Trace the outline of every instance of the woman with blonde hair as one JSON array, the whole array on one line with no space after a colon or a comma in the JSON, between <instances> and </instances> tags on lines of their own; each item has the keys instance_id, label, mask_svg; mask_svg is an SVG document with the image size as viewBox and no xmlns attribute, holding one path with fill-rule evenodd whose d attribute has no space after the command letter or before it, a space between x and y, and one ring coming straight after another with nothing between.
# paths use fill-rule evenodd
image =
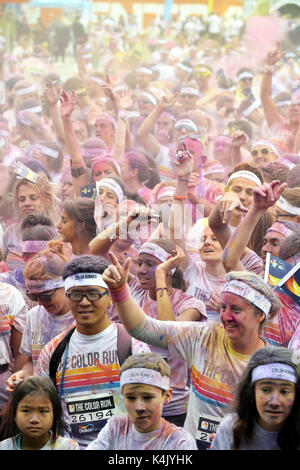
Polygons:
<instances>
[{"instance_id":1,"label":"woman with blonde hair","mask_svg":"<svg viewBox=\"0 0 300 470\"><path fill-rule=\"evenodd\" d=\"M62 278L62 272L65 265L69 260L65 252L64 244L59 241L49 241L46 249L37 254L28 261L24 270L24 276L27 289L27 296L38 304L29 311L26 320L26 324L20 349L21 354L27 355L27 361L22 370L10 377L8 381L8 387L11 392L14 387L15 381L22 379L32 374L40 352L45 345L55 336L72 327L75 321L69 307L69 302L65 295L64 284Z\"/></svg>"},{"instance_id":2,"label":"woman with blonde hair","mask_svg":"<svg viewBox=\"0 0 300 470\"><path fill-rule=\"evenodd\" d=\"M50 218L53 221L56 216L56 202L51 185L47 177L43 174L38 174L36 182L32 182L25 178L22 178L15 183L13 190L13 205L16 215L16 222L9 226L4 233L3 238L3 248L5 260L9 270L12 271L17 268L21 268L25 265L22 256L22 232L21 227L24 217L29 214L38 213Z\"/></svg>"}]
</instances>

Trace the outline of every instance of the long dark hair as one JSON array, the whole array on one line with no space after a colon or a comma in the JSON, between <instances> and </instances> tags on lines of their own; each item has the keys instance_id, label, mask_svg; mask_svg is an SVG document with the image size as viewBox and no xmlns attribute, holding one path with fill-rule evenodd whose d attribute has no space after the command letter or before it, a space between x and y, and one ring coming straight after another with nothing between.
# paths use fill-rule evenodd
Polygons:
<instances>
[{"instance_id":1,"label":"long dark hair","mask_svg":"<svg viewBox=\"0 0 300 470\"><path fill-rule=\"evenodd\" d=\"M255 395L255 384L251 382L252 370L259 365L278 362L290 365L296 370L298 379L296 384L296 391L294 403L290 413L279 432L277 440L279 447L283 450L295 450L300 449L300 380L298 367L293 361L293 351L282 347L265 347L255 352L251 358L245 371L237 387L233 406L234 410L237 414L237 419L233 427L233 445L232 450L238 450L242 442L250 443L253 437L256 420L258 415L256 406Z\"/></svg>"},{"instance_id":2,"label":"long dark hair","mask_svg":"<svg viewBox=\"0 0 300 470\"><path fill-rule=\"evenodd\" d=\"M53 445L58 435L62 435L65 429L65 425L62 416L62 406L56 389L52 381L49 377L34 376L28 378L17 384L17 385L12 394L11 398L9 416L9 422L11 427L10 434L12 436L16 435L19 431L15 419L18 405L22 399L31 393L41 393L48 397L52 404L53 412L53 421L51 429L52 432L51 441Z\"/></svg>"}]
</instances>

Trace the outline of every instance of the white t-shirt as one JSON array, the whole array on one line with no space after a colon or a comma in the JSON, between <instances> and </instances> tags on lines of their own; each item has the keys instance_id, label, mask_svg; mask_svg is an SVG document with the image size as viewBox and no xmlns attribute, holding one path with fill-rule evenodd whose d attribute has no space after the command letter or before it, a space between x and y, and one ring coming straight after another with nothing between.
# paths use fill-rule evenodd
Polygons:
<instances>
[{"instance_id":1,"label":"white t-shirt","mask_svg":"<svg viewBox=\"0 0 300 470\"><path fill-rule=\"evenodd\" d=\"M77 441L82 449L86 447L90 441L95 439L99 431L106 423L109 418L115 414L121 414L126 412L120 388L119 370L120 366L117 351L117 342L118 332L116 323L112 323L103 331L95 335L83 335L75 330L63 355L57 370L56 379L57 389L60 393L64 414L64 419L70 429L71 437ZM34 374L42 376L49 376L49 363L54 350L66 333L64 333L54 338L44 347L39 356ZM151 351L147 345L132 339L132 354L140 354Z\"/></svg>"},{"instance_id":2,"label":"white t-shirt","mask_svg":"<svg viewBox=\"0 0 300 470\"><path fill-rule=\"evenodd\" d=\"M114 416L99 433L95 441L91 442L86 450L196 450L197 448L195 440L186 430L171 423L162 418L162 424L158 429L148 433L141 433L137 431L128 416Z\"/></svg>"},{"instance_id":3,"label":"white t-shirt","mask_svg":"<svg viewBox=\"0 0 300 470\"><path fill-rule=\"evenodd\" d=\"M32 357L33 364L35 367L39 355L42 349L50 340L64 331L69 329L73 326L75 326L75 319L70 311L63 315L53 315L46 310L42 305L37 305L28 312L26 319L26 324L20 348L20 353L25 354Z\"/></svg>"},{"instance_id":4,"label":"white t-shirt","mask_svg":"<svg viewBox=\"0 0 300 470\"><path fill-rule=\"evenodd\" d=\"M13 372L14 362L10 342L11 340L12 328L15 328L19 333L23 333L27 310L23 296L14 286L6 283L0 282L0 366L8 364L8 370L0 374L0 410L7 401L8 395L6 391L6 380Z\"/></svg>"},{"instance_id":5,"label":"white t-shirt","mask_svg":"<svg viewBox=\"0 0 300 470\"><path fill-rule=\"evenodd\" d=\"M81 450L77 442L69 438L58 436L55 441L54 446L51 442L51 437L47 443L39 450ZM0 442L0 450L22 450L20 442L21 440L21 433L15 436L7 439Z\"/></svg>"}]
</instances>

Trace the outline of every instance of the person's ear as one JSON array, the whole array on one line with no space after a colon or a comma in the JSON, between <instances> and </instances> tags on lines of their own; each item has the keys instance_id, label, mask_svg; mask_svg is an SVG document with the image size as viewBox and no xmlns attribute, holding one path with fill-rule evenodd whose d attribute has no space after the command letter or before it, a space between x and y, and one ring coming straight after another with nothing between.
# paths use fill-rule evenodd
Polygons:
<instances>
[{"instance_id":1,"label":"person's ear","mask_svg":"<svg viewBox=\"0 0 300 470\"><path fill-rule=\"evenodd\" d=\"M171 401L172 397L172 389L170 388L166 390L164 394L164 405L168 404Z\"/></svg>"}]
</instances>

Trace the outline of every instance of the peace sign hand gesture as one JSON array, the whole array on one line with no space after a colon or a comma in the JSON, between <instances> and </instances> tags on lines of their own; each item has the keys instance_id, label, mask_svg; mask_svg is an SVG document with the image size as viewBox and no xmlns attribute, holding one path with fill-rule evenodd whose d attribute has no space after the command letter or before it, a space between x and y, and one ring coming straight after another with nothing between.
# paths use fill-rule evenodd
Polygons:
<instances>
[{"instance_id":1,"label":"peace sign hand gesture","mask_svg":"<svg viewBox=\"0 0 300 470\"><path fill-rule=\"evenodd\" d=\"M130 266L131 258L127 258L124 263L124 267L121 266L117 259L115 255L110 251L109 254L112 264L108 266L105 270L102 275L103 280L105 281L109 288L113 290L123 287L127 282L129 274L129 270Z\"/></svg>"}]
</instances>

